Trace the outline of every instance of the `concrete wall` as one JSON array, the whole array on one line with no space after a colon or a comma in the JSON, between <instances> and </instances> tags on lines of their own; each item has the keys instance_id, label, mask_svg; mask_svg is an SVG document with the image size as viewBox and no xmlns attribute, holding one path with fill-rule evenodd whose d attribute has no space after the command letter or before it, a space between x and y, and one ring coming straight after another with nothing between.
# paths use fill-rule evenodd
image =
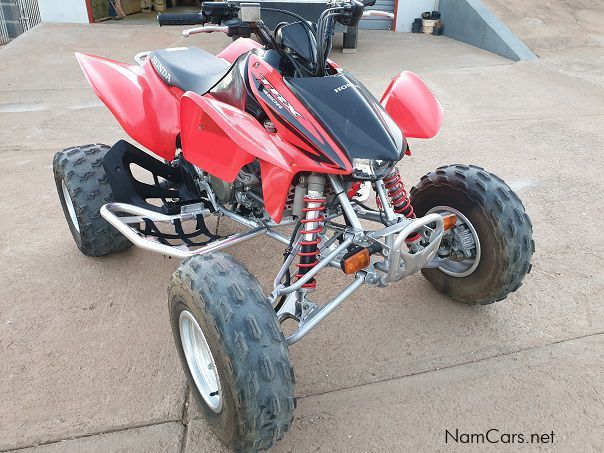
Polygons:
<instances>
[{"instance_id":1,"label":"concrete wall","mask_svg":"<svg viewBox=\"0 0 604 453\"><path fill-rule=\"evenodd\" d=\"M57 22L80 23L89 23L88 13L85 0L38 0L41 18L43 22Z\"/></svg>"},{"instance_id":2,"label":"concrete wall","mask_svg":"<svg viewBox=\"0 0 604 453\"><path fill-rule=\"evenodd\" d=\"M439 9L444 27L443 31L444 35L467 43L513 60L531 60L537 58L533 52L502 22L479 0L440 0Z\"/></svg>"},{"instance_id":3,"label":"concrete wall","mask_svg":"<svg viewBox=\"0 0 604 453\"><path fill-rule=\"evenodd\" d=\"M421 13L425 11L431 11L435 9L436 0L398 0L397 14L396 19L396 32L411 32L411 25L414 19L421 16Z\"/></svg>"}]
</instances>

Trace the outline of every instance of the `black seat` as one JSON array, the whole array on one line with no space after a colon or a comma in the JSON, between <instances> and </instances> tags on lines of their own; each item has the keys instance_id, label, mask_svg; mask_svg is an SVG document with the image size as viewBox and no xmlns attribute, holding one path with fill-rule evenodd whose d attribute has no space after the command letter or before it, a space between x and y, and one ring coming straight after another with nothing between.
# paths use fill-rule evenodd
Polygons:
<instances>
[{"instance_id":1,"label":"black seat","mask_svg":"<svg viewBox=\"0 0 604 453\"><path fill-rule=\"evenodd\" d=\"M182 48L163 49L150 52L149 57L154 68L167 85L177 87L184 91L192 91L200 94L204 94L210 90L228 71L230 66L219 58L198 48L192 47L180 47Z\"/></svg>"}]
</instances>

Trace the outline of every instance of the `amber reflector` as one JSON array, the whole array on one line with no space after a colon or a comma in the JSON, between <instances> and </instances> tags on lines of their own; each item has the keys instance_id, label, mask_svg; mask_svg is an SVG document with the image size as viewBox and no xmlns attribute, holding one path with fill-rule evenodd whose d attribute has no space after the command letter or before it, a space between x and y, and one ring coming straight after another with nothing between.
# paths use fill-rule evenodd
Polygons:
<instances>
[{"instance_id":1,"label":"amber reflector","mask_svg":"<svg viewBox=\"0 0 604 453\"><path fill-rule=\"evenodd\" d=\"M357 272L362 269L366 268L370 263L370 255L369 251L365 247L357 252L350 256L344 259L342 268L346 274L353 274Z\"/></svg>"},{"instance_id":2,"label":"amber reflector","mask_svg":"<svg viewBox=\"0 0 604 453\"><path fill-rule=\"evenodd\" d=\"M443 215L444 226L444 230L448 230L454 227L456 223L457 219L456 215L454 214L448 214L444 216Z\"/></svg>"}]
</instances>

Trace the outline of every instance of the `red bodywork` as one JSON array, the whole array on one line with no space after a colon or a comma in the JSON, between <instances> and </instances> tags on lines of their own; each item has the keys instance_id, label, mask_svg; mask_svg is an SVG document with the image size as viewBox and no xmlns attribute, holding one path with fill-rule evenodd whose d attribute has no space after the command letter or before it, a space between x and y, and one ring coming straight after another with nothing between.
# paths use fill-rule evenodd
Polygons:
<instances>
[{"instance_id":1,"label":"red bodywork","mask_svg":"<svg viewBox=\"0 0 604 453\"><path fill-rule=\"evenodd\" d=\"M381 99L381 104L403 132L406 137L417 138L433 138L439 130L443 120L444 112L443 107L430 89L420 77L411 72L406 71L398 74L390 83Z\"/></svg>"},{"instance_id":2,"label":"red bodywork","mask_svg":"<svg viewBox=\"0 0 604 453\"><path fill-rule=\"evenodd\" d=\"M157 74L149 61L142 66L125 64L100 57L77 53L77 58L90 84L97 95L110 110L130 137L163 159L171 160L175 157L177 138L180 134L182 150L186 160L219 178L229 182L234 180L242 166L259 159L263 193L266 211L276 222L280 222L294 175L301 172L317 172L327 174L348 174L353 170L345 154L289 89L278 72L256 55L251 55L249 61L249 74L253 93L277 129L276 133L268 132L254 117L243 111L215 99L209 94L202 96L167 86ZM415 74L403 72L394 79L382 97L382 104L407 136L414 137L430 137L435 135L442 120L442 107L427 86ZM250 39L238 39L217 55L231 64L241 55L261 45ZM294 122L310 132L312 143L296 132L296 126L288 123L286 116L275 114L285 108ZM320 162L312 157L320 154L323 147L327 148L336 162L326 161ZM272 93L271 102L266 102L266 92ZM265 93L265 98L260 96L259 89Z\"/></svg>"},{"instance_id":3,"label":"red bodywork","mask_svg":"<svg viewBox=\"0 0 604 453\"><path fill-rule=\"evenodd\" d=\"M238 38L216 56L227 61L232 64L238 57L254 48L262 48L262 45L257 42L249 38Z\"/></svg>"},{"instance_id":4,"label":"red bodywork","mask_svg":"<svg viewBox=\"0 0 604 453\"><path fill-rule=\"evenodd\" d=\"M176 137L180 131L179 116L181 90L167 86L158 75L148 60L143 66L126 64L100 57L79 53L75 54L88 81L95 93L113 114L130 137L157 155L167 160L173 160L176 150Z\"/></svg>"},{"instance_id":5,"label":"red bodywork","mask_svg":"<svg viewBox=\"0 0 604 453\"><path fill-rule=\"evenodd\" d=\"M229 182L233 182L242 166L252 162L256 158L281 168L290 169L290 163L279 150L264 127L253 117L247 113L222 102L216 100L209 96L201 96L192 92L186 92L181 101L181 136L183 153L186 160L204 169L221 179Z\"/></svg>"}]
</instances>

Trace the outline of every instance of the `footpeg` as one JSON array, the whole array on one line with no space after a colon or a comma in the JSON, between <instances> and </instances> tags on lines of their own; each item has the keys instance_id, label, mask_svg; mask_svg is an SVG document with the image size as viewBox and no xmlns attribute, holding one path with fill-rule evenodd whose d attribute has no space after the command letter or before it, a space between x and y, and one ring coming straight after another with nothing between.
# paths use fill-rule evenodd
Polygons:
<instances>
[{"instance_id":1,"label":"footpeg","mask_svg":"<svg viewBox=\"0 0 604 453\"><path fill-rule=\"evenodd\" d=\"M191 212L191 208L181 208L181 214L175 215L167 215L136 206L124 203L108 203L100 208L101 216L133 243L141 248L172 257L183 259L195 255L200 255L231 246L248 239L267 233L267 227L259 224L244 232L238 233L222 238L218 238L202 243L194 243L191 239L195 236L195 232L187 234L182 231L182 222L188 220L198 220L211 214L210 209L200 209ZM170 234L153 232L153 228L140 229L141 224L147 225L161 223L172 225L175 231L174 235ZM167 239L183 240L180 245L171 245ZM191 247L200 246L199 248L191 249ZM155 225L155 229L159 230Z\"/></svg>"}]
</instances>

